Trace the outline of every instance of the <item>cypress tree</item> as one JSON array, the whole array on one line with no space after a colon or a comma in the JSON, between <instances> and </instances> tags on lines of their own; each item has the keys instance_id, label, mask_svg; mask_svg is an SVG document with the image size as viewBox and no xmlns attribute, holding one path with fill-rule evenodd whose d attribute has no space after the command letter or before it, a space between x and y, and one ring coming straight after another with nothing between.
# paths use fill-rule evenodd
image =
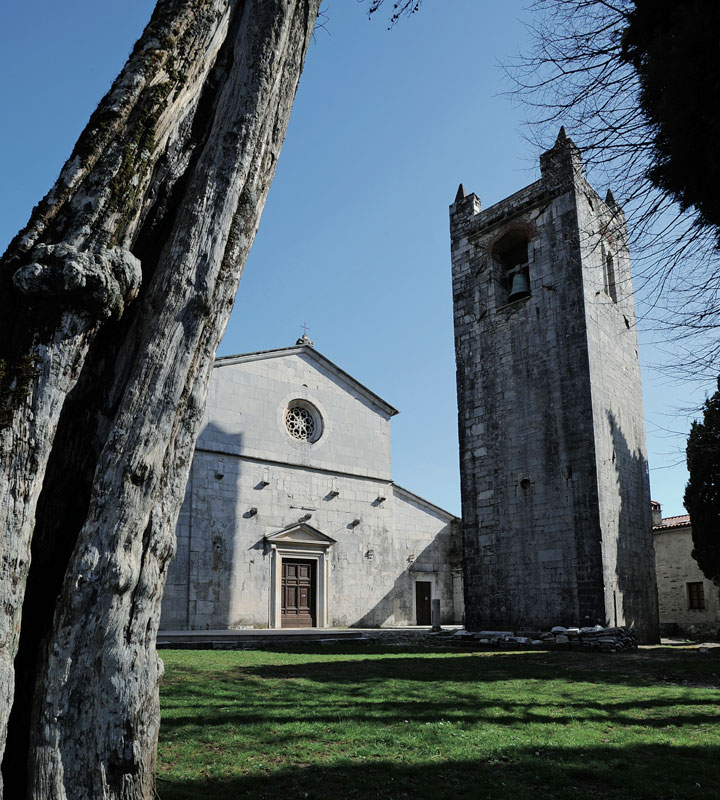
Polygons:
<instances>
[{"instance_id":1,"label":"cypress tree","mask_svg":"<svg viewBox=\"0 0 720 800\"><path fill-rule=\"evenodd\" d=\"M688 470L690 475L683 501L691 519L694 550L692 554L705 576L720 586L720 377L717 391L705 401L703 421L693 421L686 449Z\"/></svg>"}]
</instances>

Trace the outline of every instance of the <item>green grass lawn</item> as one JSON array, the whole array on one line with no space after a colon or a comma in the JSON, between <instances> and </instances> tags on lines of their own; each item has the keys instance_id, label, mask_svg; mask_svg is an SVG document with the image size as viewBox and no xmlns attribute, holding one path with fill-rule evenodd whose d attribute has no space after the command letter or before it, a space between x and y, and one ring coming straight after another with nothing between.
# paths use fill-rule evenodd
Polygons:
<instances>
[{"instance_id":1,"label":"green grass lawn","mask_svg":"<svg viewBox=\"0 0 720 800\"><path fill-rule=\"evenodd\" d=\"M161 800L200 798L509 798L623 798L657 800L720 797L720 647L702 655L696 649L658 648L606 656L561 652L452 652L356 645L331 648L318 646L284 651L162 651L167 670L162 685L162 708L157 791Z\"/></svg>"}]
</instances>

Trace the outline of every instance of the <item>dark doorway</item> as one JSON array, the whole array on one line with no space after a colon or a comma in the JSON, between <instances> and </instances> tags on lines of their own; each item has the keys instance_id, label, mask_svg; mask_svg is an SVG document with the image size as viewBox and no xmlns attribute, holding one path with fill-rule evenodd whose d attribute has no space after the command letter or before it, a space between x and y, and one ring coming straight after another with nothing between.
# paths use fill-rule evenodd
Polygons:
<instances>
[{"instance_id":1,"label":"dark doorway","mask_svg":"<svg viewBox=\"0 0 720 800\"><path fill-rule=\"evenodd\" d=\"M416 611L417 625L431 625L431 583L427 581L417 581L415 585L416 601Z\"/></svg>"},{"instance_id":2,"label":"dark doorway","mask_svg":"<svg viewBox=\"0 0 720 800\"><path fill-rule=\"evenodd\" d=\"M316 589L315 582L316 578L315 561L309 560L283 559L282 564L282 596L281 627L316 627L316 616L315 603Z\"/></svg>"}]
</instances>

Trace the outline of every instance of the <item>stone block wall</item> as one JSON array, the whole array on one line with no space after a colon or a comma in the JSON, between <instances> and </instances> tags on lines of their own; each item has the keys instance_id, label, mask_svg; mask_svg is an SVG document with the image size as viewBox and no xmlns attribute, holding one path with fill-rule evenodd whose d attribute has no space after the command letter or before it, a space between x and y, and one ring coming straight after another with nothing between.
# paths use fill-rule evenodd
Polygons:
<instances>
[{"instance_id":1,"label":"stone block wall","mask_svg":"<svg viewBox=\"0 0 720 800\"><path fill-rule=\"evenodd\" d=\"M657 527L654 532L661 632L665 635L684 635L694 637L720 637L720 589L705 578L692 556L692 531L689 524L672 527ZM703 587L704 608L690 608L688 583L701 583Z\"/></svg>"},{"instance_id":2,"label":"stone block wall","mask_svg":"<svg viewBox=\"0 0 720 800\"><path fill-rule=\"evenodd\" d=\"M656 634L648 490L633 313L626 324L621 312L589 308L596 301L597 266L594 262L585 191L589 191L597 209L605 206L584 180L578 151L562 133L555 147L541 158L542 179L482 212L478 197L460 192L451 210L451 228L465 565L466 626L471 629L615 624L615 611L607 599L628 590L628 580L640 575L649 578L635 592L644 599L632 605L632 621L652 639ZM527 241L529 295L510 301L500 251L506 241ZM623 435L629 453L618 473L607 438L611 418L615 423L615 452ZM621 594L617 624L624 624L625 594ZM629 555L618 565L618 545Z\"/></svg>"},{"instance_id":3,"label":"stone block wall","mask_svg":"<svg viewBox=\"0 0 720 800\"><path fill-rule=\"evenodd\" d=\"M631 271L624 215L610 194L605 203L581 175L575 180L575 190L584 292L583 298L589 360L600 527L603 533L603 575L606 613L609 624L631 626L641 629L645 639L656 640L659 632L657 598L641 376ZM608 286L607 261L611 263L615 288Z\"/></svg>"},{"instance_id":4,"label":"stone block wall","mask_svg":"<svg viewBox=\"0 0 720 800\"><path fill-rule=\"evenodd\" d=\"M212 379L204 427L199 439L177 528L177 552L170 568L163 602L162 629L268 628L274 624L272 588L273 550L268 538L302 521L334 541L326 550L327 615L329 626L384 626L416 624L415 584L420 578L432 582L432 598L440 598L443 623L457 622L453 572L461 565L460 531L454 516L392 483L390 475L390 416L396 412L317 354L301 348L283 351L283 356L254 354L220 360ZM282 411L297 397L309 402L322 414L323 436L315 443L294 441L285 428Z\"/></svg>"},{"instance_id":5,"label":"stone block wall","mask_svg":"<svg viewBox=\"0 0 720 800\"><path fill-rule=\"evenodd\" d=\"M302 519L336 541L328 550L328 625L372 627L416 624L414 582L424 578L433 582L433 597L440 598L443 623L456 622L452 570L460 564L460 533L451 516L388 482L277 465L272 466L225 455L222 473L217 472L218 455L197 450L177 531L178 549L169 571L163 605L162 629L217 629L271 626L271 549L264 538Z\"/></svg>"},{"instance_id":6,"label":"stone block wall","mask_svg":"<svg viewBox=\"0 0 720 800\"><path fill-rule=\"evenodd\" d=\"M290 462L316 468L389 480L391 476L390 419L397 412L367 390L363 391L355 381L310 348L293 348L291 353L286 350L226 357L217 360L209 391L204 423L197 443L200 449L256 458L266 461ZM298 399L307 400L319 409L325 431L319 440L311 446L288 438L283 421L283 414L289 402Z\"/></svg>"}]
</instances>

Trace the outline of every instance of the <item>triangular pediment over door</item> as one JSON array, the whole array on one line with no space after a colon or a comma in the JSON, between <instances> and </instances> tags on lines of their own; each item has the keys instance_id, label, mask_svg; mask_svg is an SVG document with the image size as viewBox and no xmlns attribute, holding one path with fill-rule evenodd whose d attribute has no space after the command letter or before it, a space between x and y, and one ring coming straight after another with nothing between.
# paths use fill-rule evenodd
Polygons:
<instances>
[{"instance_id":1,"label":"triangular pediment over door","mask_svg":"<svg viewBox=\"0 0 720 800\"><path fill-rule=\"evenodd\" d=\"M304 546L314 546L326 549L336 543L336 540L313 527L304 523L297 523L275 533L269 534L265 538L268 543L281 546L295 545Z\"/></svg>"},{"instance_id":2,"label":"triangular pediment over door","mask_svg":"<svg viewBox=\"0 0 720 800\"><path fill-rule=\"evenodd\" d=\"M276 532L265 536L265 540L271 547L271 584L270 588L271 610L271 627L282 628L283 590L283 562L292 563L304 562L309 563L314 571L313 585L311 589L315 597L315 627L327 627L328 613L329 580L328 569L329 549L337 541L306 523L296 523Z\"/></svg>"}]
</instances>

